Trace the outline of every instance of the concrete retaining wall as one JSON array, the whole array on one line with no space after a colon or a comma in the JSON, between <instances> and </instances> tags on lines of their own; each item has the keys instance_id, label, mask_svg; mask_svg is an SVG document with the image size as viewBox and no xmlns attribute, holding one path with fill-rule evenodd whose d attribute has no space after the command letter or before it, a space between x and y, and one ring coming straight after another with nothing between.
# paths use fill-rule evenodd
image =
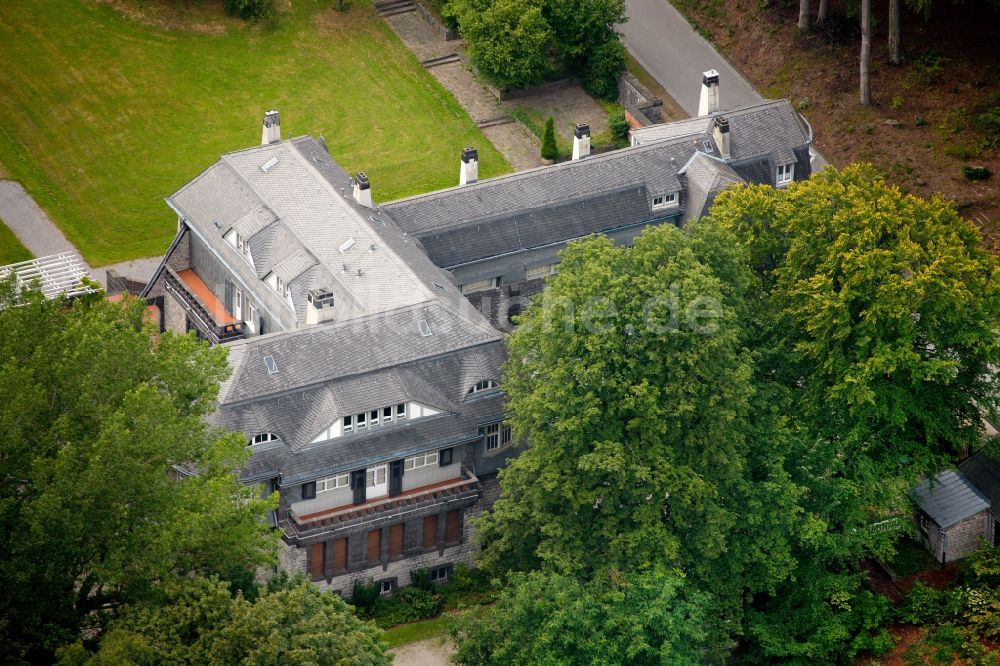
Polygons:
<instances>
[{"instance_id":1,"label":"concrete retaining wall","mask_svg":"<svg viewBox=\"0 0 1000 666\"><path fill-rule=\"evenodd\" d=\"M654 124L662 122L662 109L663 101L652 93L631 74L626 71L621 76L618 83L619 95L618 102L640 122L648 121L644 124Z\"/></svg>"}]
</instances>

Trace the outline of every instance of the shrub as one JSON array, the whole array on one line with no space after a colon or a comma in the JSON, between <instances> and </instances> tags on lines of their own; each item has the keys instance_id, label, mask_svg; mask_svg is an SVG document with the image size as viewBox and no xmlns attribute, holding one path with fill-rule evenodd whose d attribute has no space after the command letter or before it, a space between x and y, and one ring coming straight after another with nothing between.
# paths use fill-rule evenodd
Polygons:
<instances>
[{"instance_id":1,"label":"shrub","mask_svg":"<svg viewBox=\"0 0 1000 666\"><path fill-rule=\"evenodd\" d=\"M412 622L437 615L441 612L443 604L443 597L437 593L411 586L402 589L391 597L380 597L375 601L372 616L377 625L384 628L395 625Z\"/></svg>"},{"instance_id":2,"label":"shrub","mask_svg":"<svg viewBox=\"0 0 1000 666\"><path fill-rule=\"evenodd\" d=\"M608 116L608 127L615 139L620 141L626 138L631 127L626 117L624 108L619 107Z\"/></svg>"},{"instance_id":3,"label":"shrub","mask_svg":"<svg viewBox=\"0 0 1000 666\"><path fill-rule=\"evenodd\" d=\"M606 41L593 50L588 59L582 75L584 87L589 94L600 100L614 100L618 98L618 80L625 68L625 48L617 38L613 38Z\"/></svg>"},{"instance_id":4,"label":"shrub","mask_svg":"<svg viewBox=\"0 0 1000 666\"><path fill-rule=\"evenodd\" d=\"M963 577L970 585L992 587L1000 590L1000 548L983 542L978 549L963 565Z\"/></svg>"},{"instance_id":5,"label":"shrub","mask_svg":"<svg viewBox=\"0 0 1000 666\"><path fill-rule=\"evenodd\" d=\"M436 588L436 584L431 579L431 574L429 569L416 569L410 571L411 586L415 588L430 592L434 592Z\"/></svg>"},{"instance_id":6,"label":"shrub","mask_svg":"<svg viewBox=\"0 0 1000 666\"><path fill-rule=\"evenodd\" d=\"M273 13L272 0L224 0L224 9L228 15L235 16L248 20L255 21L270 17Z\"/></svg>"},{"instance_id":7,"label":"shrub","mask_svg":"<svg viewBox=\"0 0 1000 666\"><path fill-rule=\"evenodd\" d=\"M375 605L380 599L380 586L369 578L367 581L356 580L353 585L351 597L351 603L360 610L363 614L370 613L373 609Z\"/></svg>"},{"instance_id":8,"label":"shrub","mask_svg":"<svg viewBox=\"0 0 1000 666\"><path fill-rule=\"evenodd\" d=\"M541 152L541 158L548 160L556 160L558 157L558 150L555 137L554 124L554 119L550 116L546 122L542 141Z\"/></svg>"},{"instance_id":9,"label":"shrub","mask_svg":"<svg viewBox=\"0 0 1000 666\"><path fill-rule=\"evenodd\" d=\"M917 581L910 590L897 612L897 618L902 622L910 624L938 623L959 620L962 615L965 604L966 591L961 589L940 590L930 587L921 582Z\"/></svg>"},{"instance_id":10,"label":"shrub","mask_svg":"<svg viewBox=\"0 0 1000 666\"><path fill-rule=\"evenodd\" d=\"M962 173L965 178L970 181L979 181L988 179L991 175L991 172L988 168L979 166L969 166L967 165L962 167Z\"/></svg>"}]
</instances>

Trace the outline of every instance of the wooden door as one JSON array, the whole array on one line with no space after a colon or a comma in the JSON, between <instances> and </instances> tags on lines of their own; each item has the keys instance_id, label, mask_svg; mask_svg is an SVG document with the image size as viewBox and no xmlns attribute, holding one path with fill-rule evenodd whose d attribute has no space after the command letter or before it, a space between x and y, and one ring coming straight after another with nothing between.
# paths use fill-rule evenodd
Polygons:
<instances>
[{"instance_id":1,"label":"wooden door","mask_svg":"<svg viewBox=\"0 0 1000 666\"><path fill-rule=\"evenodd\" d=\"M437 542L438 519L438 515L432 515L424 518L423 523L423 529L422 546L425 548L434 548Z\"/></svg>"},{"instance_id":2,"label":"wooden door","mask_svg":"<svg viewBox=\"0 0 1000 666\"><path fill-rule=\"evenodd\" d=\"M369 531L367 541L367 558L369 565L378 564L381 558L381 529Z\"/></svg>"},{"instance_id":3,"label":"wooden door","mask_svg":"<svg viewBox=\"0 0 1000 666\"><path fill-rule=\"evenodd\" d=\"M318 580L324 578L325 543L317 543L310 546L308 571L310 576L314 580Z\"/></svg>"},{"instance_id":4,"label":"wooden door","mask_svg":"<svg viewBox=\"0 0 1000 666\"><path fill-rule=\"evenodd\" d=\"M398 557L403 555L404 543L404 523L399 523L401 524L391 525L389 532L389 557Z\"/></svg>"},{"instance_id":5,"label":"wooden door","mask_svg":"<svg viewBox=\"0 0 1000 666\"><path fill-rule=\"evenodd\" d=\"M461 534L460 512L456 510L447 513L446 518L446 542L451 543L459 541Z\"/></svg>"},{"instance_id":6,"label":"wooden door","mask_svg":"<svg viewBox=\"0 0 1000 666\"><path fill-rule=\"evenodd\" d=\"M341 538L333 541L332 544L333 549L332 558L332 568L334 572L338 572L346 570L347 566L347 538Z\"/></svg>"}]
</instances>

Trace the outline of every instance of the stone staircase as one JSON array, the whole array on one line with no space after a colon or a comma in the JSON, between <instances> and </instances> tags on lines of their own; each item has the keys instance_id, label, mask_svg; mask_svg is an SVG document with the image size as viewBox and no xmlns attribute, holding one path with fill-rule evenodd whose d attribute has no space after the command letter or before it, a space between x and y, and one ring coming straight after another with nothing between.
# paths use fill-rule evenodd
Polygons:
<instances>
[{"instance_id":1,"label":"stone staircase","mask_svg":"<svg viewBox=\"0 0 1000 666\"><path fill-rule=\"evenodd\" d=\"M387 17L399 14L415 11L416 7L413 0L384 0L379 2L375 2L374 7L377 13L383 17Z\"/></svg>"}]
</instances>

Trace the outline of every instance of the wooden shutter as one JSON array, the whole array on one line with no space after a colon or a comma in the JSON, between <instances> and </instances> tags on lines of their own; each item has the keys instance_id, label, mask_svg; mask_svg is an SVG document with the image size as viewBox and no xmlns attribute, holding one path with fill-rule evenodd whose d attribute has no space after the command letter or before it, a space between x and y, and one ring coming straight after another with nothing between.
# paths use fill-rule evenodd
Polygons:
<instances>
[{"instance_id":1,"label":"wooden shutter","mask_svg":"<svg viewBox=\"0 0 1000 666\"><path fill-rule=\"evenodd\" d=\"M446 516L446 542L451 543L459 541L461 534L460 512L457 510L449 511Z\"/></svg>"},{"instance_id":2,"label":"wooden shutter","mask_svg":"<svg viewBox=\"0 0 1000 666\"><path fill-rule=\"evenodd\" d=\"M308 570L310 577L314 580L318 580L324 578L324 569L325 543L318 543L310 545Z\"/></svg>"},{"instance_id":3,"label":"wooden shutter","mask_svg":"<svg viewBox=\"0 0 1000 666\"><path fill-rule=\"evenodd\" d=\"M341 538L333 541L332 544L333 551L332 556L332 568L334 572L344 571L347 567L347 538Z\"/></svg>"},{"instance_id":4,"label":"wooden shutter","mask_svg":"<svg viewBox=\"0 0 1000 666\"><path fill-rule=\"evenodd\" d=\"M367 558L370 565L378 564L381 558L381 529L369 531L367 541Z\"/></svg>"},{"instance_id":5,"label":"wooden shutter","mask_svg":"<svg viewBox=\"0 0 1000 666\"><path fill-rule=\"evenodd\" d=\"M389 555L393 557L403 556L404 538L404 523L399 523L401 524L391 525L389 533Z\"/></svg>"},{"instance_id":6,"label":"wooden shutter","mask_svg":"<svg viewBox=\"0 0 1000 666\"><path fill-rule=\"evenodd\" d=\"M229 280L225 280L224 287L224 307L228 313L233 313L233 284Z\"/></svg>"},{"instance_id":7,"label":"wooden shutter","mask_svg":"<svg viewBox=\"0 0 1000 666\"><path fill-rule=\"evenodd\" d=\"M436 515L432 515L424 518L423 523L423 533L422 546L425 548L434 548L437 542L438 516Z\"/></svg>"}]
</instances>

